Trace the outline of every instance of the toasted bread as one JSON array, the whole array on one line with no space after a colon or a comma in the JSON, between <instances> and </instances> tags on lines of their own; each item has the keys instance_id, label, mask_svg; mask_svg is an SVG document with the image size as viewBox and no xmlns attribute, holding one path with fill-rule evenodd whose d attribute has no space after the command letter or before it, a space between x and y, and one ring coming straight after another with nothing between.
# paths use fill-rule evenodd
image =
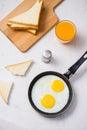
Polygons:
<instances>
[{"instance_id":1,"label":"toasted bread","mask_svg":"<svg viewBox=\"0 0 87 130\"><path fill-rule=\"evenodd\" d=\"M12 85L12 82L6 82L0 81L0 95L3 99L5 102L6 103L8 103L8 101L11 89Z\"/></svg>"},{"instance_id":2,"label":"toasted bread","mask_svg":"<svg viewBox=\"0 0 87 130\"><path fill-rule=\"evenodd\" d=\"M25 75L25 74L30 66L32 62L32 60L28 60L28 61L16 64L6 66L5 68L11 72L15 75L20 75L21 76Z\"/></svg>"},{"instance_id":3,"label":"toasted bread","mask_svg":"<svg viewBox=\"0 0 87 130\"><path fill-rule=\"evenodd\" d=\"M7 24L14 29L19 29L28 30L26 29L38 30L38 26L32 26L34 25L29 26L31 25L26 25L17 23L13 23L9 22Z\"/></svg>"},{"instance_id":4,"label":"toasted bread","mask_svg":"<svg viewBox=\"0 0 87 130\"><path fill-rule=\"evenodd\" d=\"M31 8L27 11L21 14L10 19L9 20L8 22L13 23L17 23L18 24L19 23L20 24L32 26L38 26L39 22L40 15L42 7L43 1L44 0L37 0L37 1L32 8Z\"/></svg>"},{"instance_id":5,"label":"toasted bread","mask_svg":"<svg viewBox=\"0 0 87 130\"><path fill-rule=\"evenodd\" d=\"M27 32L31 33L35 35L37 31L38 27L33 27L35 26L30 27L27 25L17 24L8 22L8 25L13 29L19 31L29 31ZM29 29L30 28L32 29ZM34 30L34 28L35 28L35 29Z\"/></svg>"}]
</instances>

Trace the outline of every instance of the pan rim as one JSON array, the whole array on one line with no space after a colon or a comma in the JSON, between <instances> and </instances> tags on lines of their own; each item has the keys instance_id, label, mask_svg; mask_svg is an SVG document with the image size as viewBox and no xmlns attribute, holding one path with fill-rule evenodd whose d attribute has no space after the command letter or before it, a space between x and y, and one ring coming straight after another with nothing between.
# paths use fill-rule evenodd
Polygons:
<instances>
[{"instance_id":1,"label":"pan rim","mask_svg":"<svg viewBox=\"0 0 87 130\"><path fill-rule=\"evenodd\" d=\"M69 106L72 100L73 93L71 85L69 81L63 74L53 71L46 71L44 72L43 72L39 74L35 77L34 78L31 82L29 86L28 93L28 98L31 105L34 109L35 110L44 116L49 117L54 117L59 115L63 113L64 111L65 113L65 111ZM38 108L34 103L32 99L32 95L31 97L32 93L32 90L34 85L37 81L39 79L44 76L48 76L46 75L54 75L60 77L63 81L64 79L65 84L66 83L69 90L69 96L68 100L66 104L61 110L57 112L57 111L52 113L46 112L43 111Z\"/></svg>"}]
</instances>

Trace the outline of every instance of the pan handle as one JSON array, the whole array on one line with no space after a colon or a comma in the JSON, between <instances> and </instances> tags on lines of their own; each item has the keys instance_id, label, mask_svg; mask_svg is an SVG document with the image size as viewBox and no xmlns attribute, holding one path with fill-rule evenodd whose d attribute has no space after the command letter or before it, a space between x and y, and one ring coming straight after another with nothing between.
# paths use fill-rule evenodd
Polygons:
<instances>
[{"instance_id":1,"label":"pan handle","mask_svg":"<svg viewBox=\"0 0 87 130\"><path fill-rule=\"evenodd\" d=\"M72 65L64 75L65 75L65 77L69 79L70 77L71 79L71 77L78 69L81 65L82 64L84 63L87 58L87 50L76 63Z\"/></svg>"}]
</instances>

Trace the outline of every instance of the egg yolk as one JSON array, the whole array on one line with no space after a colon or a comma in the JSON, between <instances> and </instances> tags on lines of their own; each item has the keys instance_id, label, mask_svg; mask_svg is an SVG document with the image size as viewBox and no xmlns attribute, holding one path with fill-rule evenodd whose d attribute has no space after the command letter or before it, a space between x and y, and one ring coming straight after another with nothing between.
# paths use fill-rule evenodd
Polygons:
<instances>
[{"instance_id":1,"label":"egg yolk","mask_svg":"<svg viewBox=\"0 0 87 130\"><path fill-rule=\"evenodd\" d=\"M51 88L56 92L60 92L64 90L64 83L60 80L54 80L52 83L52 84Z\"/></svg>"},{"instance_id":2,"label":"egg yolk","mask_svg":"<svg viewBox=\"0 0 87 130\"><path fill-rule=\"evenodd\" d=\"M44 95L41 99L41 105L45 108L52 108L55 104L55 99L52 95L48 94Z\"/></svg>"}]
</instances>

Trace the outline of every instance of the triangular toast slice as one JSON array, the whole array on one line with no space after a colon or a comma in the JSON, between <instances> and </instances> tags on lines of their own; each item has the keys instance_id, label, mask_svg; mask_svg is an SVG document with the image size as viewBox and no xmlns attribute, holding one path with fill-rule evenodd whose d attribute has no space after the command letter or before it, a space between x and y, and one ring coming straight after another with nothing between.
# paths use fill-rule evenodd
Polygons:
<instances>
[{"instance_id":1,"label":"triangular toast slice","mask_svg":"<svg viewBox=\"0 0 87 130\"><path fill-rule=\"evenodd\" d=\"M6 66L5 68L11 72L15 75L21 75L19 76L25 75L25 74L30 66L32 62L32 60L28 60L28 61L16 64Z\"/></svg>"},{"instance_id":2,"label":"triangular toast slice","mask_svg":"<svg viewBox=\"0 0 87 130\"><path fill-rule=\"evenodd\" d=\"M37 32L37 30L33 30L30 29L26 30L26 31L35 35Z\"/></svg>"},{"instance_id":3,"label":"triangular toast slice","mask_svg":"<svg viewBox=\"0 0 87 130\"><path fill-rule=\"evenodd\" d=\"M0 95L3 99L5 102L6 103L8 103L8 101L10 93L12 86L12 82L8 82L0 81Z\"/></svg>"},{"instance_id":4,"label":"triangular toast slice","mask_svg":"<svg viewBox=\"0 0 87 130\"><path fill-rule=\"evenodd\" d=\"M9 21L8 25L13 29L19 31L29 31L27 32L31 33L35 35L37 31L38 27L34 26L36 27L33 26L31 27L27 25L20 24L10 23ZM30 30L30 28L31 28L31 29Z\"/></svg>"},{"instance_id":5,"label":"triangular toast slice","mask_svg":"<svg viewBox=\"0 0 87 130\"><path fill-rule=\"evenodd\" d=\"M42 7L43 1L44 0L37 0L37 1L32 8L31 8L27 11L17 16L10 19L9 20L8 22L15 23L17 23L18 25L18 23L26 25L29 25L38 26L39 22L40 15Z\"/></svg>"},{"instance_id":6,"label":"triangular toast slice","mask_svg":"<svg viewBox=\"0 0 87 130\"><path fill-rule=\"evenodd\" d=\"M6 24L8 25L15 29L17 28L18 30L18 28L21 29L19 28L26 30L24 29L29 29L38 30L38 26L32 26L34 25L29 26L31 25L26 25L17 23L13 23L9 22Z\"/></svg>"},{"instance_id":7,"label":"triangular toast slice","mask_svg":"<svg viewBox=\"0 0 87 130\"><path fill-rule=\"evenodd\" d=\"M34 29L28 29L31 28L25 25L17 24L11 24L11 26L10 27L15 30L27 31L33 34L36 34L37 30L36 29L38 28Z\"/></svg>"},{"instance_id":8,"label":"triangular toast slice","mask_svg":"<svg viewBox=\"0 0 87 130\"><path fill-rule=\"evenodd\" d=\"M27 32L31 33L35 35L37 31L38 30L32 29L28 29L28 26L27 29L25 25L23 26L22 27L19 23L19 25L17 24L18 25L12 24L10 27L15 30L20 31L29 31Z\"/></svg>"}]
</instances>

